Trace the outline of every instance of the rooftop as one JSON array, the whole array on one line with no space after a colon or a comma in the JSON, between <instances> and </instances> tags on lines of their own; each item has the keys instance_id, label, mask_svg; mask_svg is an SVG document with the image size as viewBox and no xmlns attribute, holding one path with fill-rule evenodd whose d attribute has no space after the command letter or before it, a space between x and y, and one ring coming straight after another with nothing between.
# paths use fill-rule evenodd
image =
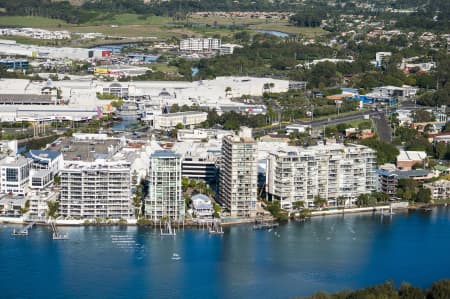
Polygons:
<instances>
[{"instance_id":1,"label":"rooftop","mask_svg":"<svg viewBox=\"0 0 450 299\"><path fill-rule=\"evenodd\" d=\"M65 161L94 161L97 159L105 159L115 154L120 147L121 140L117 139L108 139L106 140L87 140L79 141L69 140L65 140L59 144L56 144L51 148L56 151L61 151L63 155Z\"/></svg>"},{"instance_id":2,"label":"rooftop","mask_svg":"<svg viewBox=\"0 0 450 299\"><path fill-rule=\"evenodd\" d=\"M61 152L57 151L45 150L31 150L24 155L26 156L24 157L33 159L35 161L41 161L45 163L49 160L54 160L61 155Z\"/></svg>"},{"instance_id":3,"label":"rooftop","mask_svg":"<svg viewBox=\"0 0 450 299\"><path fill-rule=\"evenodd\" d=\"M399 155L397 157L397 161L420 161L426 158L427 156L426 152L422 151L400 151Z\"/></svg>"},{"instance_id":4,"label":"rooftop","mask_svg":"<svg viewBox=\"0 0 450 299\"><path fill-rule=\"evenodd\" d=\"M156 150L151 154L151 158L178 158L182 156L170 150Z\"/></svg>"},{"instance_id":5,"label":"rooftop","mask_svg":"<svg viewBox=\"0 0 450 299\"><path fill-rule=\"evenodd\" d=\"M0 104L53 104L54 102L52 99L51 95L26 94L0 94Z\"/></svg>"}]
</instances>

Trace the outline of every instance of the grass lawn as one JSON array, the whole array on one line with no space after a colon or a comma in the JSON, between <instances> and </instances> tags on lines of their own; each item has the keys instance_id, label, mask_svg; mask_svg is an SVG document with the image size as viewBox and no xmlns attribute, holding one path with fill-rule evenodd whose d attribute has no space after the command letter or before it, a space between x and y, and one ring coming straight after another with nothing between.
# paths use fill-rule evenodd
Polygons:
<instances>
[{"instance_id":1,"label":"grass lawn","mask_svg":"<svg viewBox=\"0 0 450 299\"><path fill-rule=\"evenodd\" d=\"M5 36L1 38L3 38L9 40L13 40L21 44L35 45L42 46L57 46L66 45L67 43L66 41L62 40L43 40L20 36Z\"/></svg>"},{"instance_id":2,"label":"grass lawn","mask_svg":"<svg viewBox=\"0 0 450 299\"><path fill-rule=\"evenodd\" d=\"M178 73L178 68L174 66L170 66L167 64L162 63L158 64L154 64L147 65L151 68L156 71L160 71L166 73Z\"/></svg>"},{"instance_id":3,"label":"grass lawn","mask_svg":"<svg viewBox=\"0 0 450 299\"><path fill-rule=\"evenodd\" d=\"M240 29L232 30L227 28L205 27L182 28L170 27L169 24L174 23L172 18L155 16L144 17L134 14L124 14L114 15L105 13L87 23L78 25L73 24L69 24L62 20L40 17L6 16L0 18L0 25L7 26L18 26L40 28L51 30L67 30L71 32L78 32L82 33L93 32L98 32L110 36L126 38L133 38L137 37L150 38L161 40L168 39L172 37L180 38L184 35L189 36L211 36L217 34L224 36L231 36ZM307 37L317 36L326 33L320 28L307 28L292 26L285 20L274 20L243 18L205 17L195 16L189 18L189 22L196 23L225 25L230 24L244 24L248 25L247 30L273 30L293 34L301 34ZM17 40L20 42L35 44L42 44L29 39Z\"/></svg>"},{"instance_id":4,"label":"grass lawn","mask_svg":"<svg viewBox=\"0 0 450 299\"><path fill-rule=\"evenodd\" d=\"M106 14L99 17L83 25L158 25L160 26L169 23L172 19L168 17L152 16L144 18L136 14L122 14L114 15Z\"/></svg>"},{"instance_id":5,"label":"grass lawn","mask_svg":"<svg viewBox=\"0 0 450 299\"><path fill-rule=\"evenodd\" d=\"M77 32L81 33L94 32L102 33L106 35L126 38L129 37L141 37L146 38L167 39L174 36L176 37L180 37L184 34L193 36L194 32L185 28L167 28L157 25L120 25L112 27L111 25L101 25L97 26L93 25L88 26L84 25L79 26L74 26L66 28L68 30L72 32Z\"/></svg>"},{"instance_id":6,"label":"grass lawn","mask_svg":"<svg viewBox=\"0 0 450 299\"><path fill-rule=\"evenodd\" d=\"M56 19L52 19L43 17L21 16L2 16L0 19L0 25L7 26L35 27L38 28L53 28L55 29L59 27L68 24L64 20Z\"/></svg>"}]
</instances>

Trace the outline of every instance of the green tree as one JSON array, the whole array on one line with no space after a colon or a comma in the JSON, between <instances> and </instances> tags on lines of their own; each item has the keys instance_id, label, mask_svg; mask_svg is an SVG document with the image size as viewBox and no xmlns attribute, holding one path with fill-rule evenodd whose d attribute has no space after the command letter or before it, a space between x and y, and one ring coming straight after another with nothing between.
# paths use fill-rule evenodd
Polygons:
<instances>
[{"instance_id":1,"label":"green tree","mask_svg":"<svg viewBox=\"0 0 450 299\"><path fill-rule=\"evenodd\" d=\"M170 112L173 113L180 112L180 108L179 105L175 103L176 104L173 104L170 108Z\"/></svg>"},{"instance_id":2,"label":"green tree","mask_svg":"<svg viewBox=\"0 0 450 299\"><path fill-rule=\"evenodd\" d=\"M450 279L444 279L433 283L433 284L431 288L427 293L427 299L446 299L450 297Z\"/></svg>"},{"instance_id":3,"label":"green tree","mask_svg":"<svg viewBox=\"0 0 450 299\"><path fill-rule=\"evenodd\" d=\"M138 218L140 215L142 211L143 195L143 186L144 185L140 184L136 186L136 189L133 198L133 204L135 208L135 216Z\"/></svg>"},{"instance_id":4,"label":"green tree","mask_svg":"<svg viewBox=\"0 0 450 299\"><path fill-rule=\"evenodd\" d=\"M26 201L23 208L20 209L20 212L22 215L28 212L30 208L30 202L31 201L27 200Z\"/></svg>"},{"instance_id":5,"label":"green tree","mask_svg":"<svg viewBox=\"0 0 450 299\"><path fill-rule=\"evenodd\" d=\"M428 203L431 201L431 193L430 189L426 188L420 188L416 195L415 201L419 202Z\"/></svg>"},{"instance_id":6,"label":"green tree","mask_svg":"<svg viewBox=\"0 0 450 299\"><path fill-rule=\"evenodd\" d=\"M360 207L365 207L374 206L376 203L376 199L370 194L360 194L357 199L356 204Z\"/></svg>"},{"instance_id":7,"label":"green tree","mask_svg":"<svg viewBox=\"0 0 450 299\"><path fill-rule=\"evenodd\" d=\"M327 205L327 201L326 199L319 196L315 196L314 201L314 203L315 207L320 208L322 208L326 206Z\"/></svg>"},{"instance_id":8,"label":"green tree","mask_svg":"<svg viewBox=\"0 0 450 299\"><path fill-rule=\"evenodd\" d=\"M50 200L46 202L48 207L47 211L47 215L51 218L57 218L59 206L59 202L57 201Z\"/></svg>"},{"instance_id":9,"label":"green tree","mask_svg":"<svg viewBox=\"0 0 450 299\"><path fill-rule=\"evenodd\" d=\"M402 284L399 289L399 299L425 299L425 295L421 289L419 288L414 287L407 283L402 283Z\"/></svg>"},{"instance_id":10,"label":"green tree","mask_svg":"<svg viewBox=\"0 0 450 299\"><path fill-rule=\"evenodd\" d=\"M379 165L387 163L391 163L395 162L397 157L399 153L399 151L395 146L390 143L385 142L378 140L374 138L369 138L361 141L360 143L373 149L376 150L377 154L377 162Z\"/></svg>"},{"instance_id":11,"label":"green tree","mask_svg":"<svg viewBox=\"0 0 450 299\"><path fill-rule=\"evenodd\" d=\"M337 205L337 206L345 208L346 198L342 196L340 196L336 199Z\"/></svg>"},{"instance_id":12,"label":"green tree","mask_svg":"<svg viewBox=\"0 0 450 299\"><path fill-rule=\"evenodd\" d=\"M228 85L225 89L225 95L226 97L231 95L232 88L229 86Z\"/></svg>"},{"instance_id":13,"label":"green tree","mask_svg":"<svg viewBox=\"0 0 450 299\"><path fill-rule=\"evenodd\" d=\"M429 122L434 121L434 117L433 114L423 109L419 109L421 110L416 110L414 114L414 121L417 122Z\"/></svg>"},{"instance_id":14,"label":"green tree","mask_svg":"<svg viewBox=\"0 0 450 299\"><path fill-rule=\"evenodd\" d=\"M61 182L61 177L59 175L55 175L54 180L54 184L57 186L59 186Z\"/></svg>"},{"instance_id":15,"label":"green tree","mask_svg":"<svg viewBox=\"0 0 450 299\"><path fill-rule=\"evenodd\" d=\"M445 159L449 152L449 148L447 144L443 142L439 142L434 145L434 149L436 158L441 159Z\"/></svg>"},{"instance_id":16,"label":"green tree","mask_svg":"<svg viewBox=\"0 0 450 299\"><path fill-rule=\"evenodd\" d=\"M303 201L297 201L293 203L293 205L294 209L299 210L303 209L304 207L305 209L305 202Z\"/></svg>"},{"instance_id":17,"label":"green tree","mask_svg":"<svg viewBox=\"0 0 450 299\"><path fill-rule=\"evenodd\" d=\"M407 178L409 179L399 179L398 181L397 196L403 199L403 200L410 201L414 200L416 189L418 185L417 181Z\"/></svg>"}]
</instances>

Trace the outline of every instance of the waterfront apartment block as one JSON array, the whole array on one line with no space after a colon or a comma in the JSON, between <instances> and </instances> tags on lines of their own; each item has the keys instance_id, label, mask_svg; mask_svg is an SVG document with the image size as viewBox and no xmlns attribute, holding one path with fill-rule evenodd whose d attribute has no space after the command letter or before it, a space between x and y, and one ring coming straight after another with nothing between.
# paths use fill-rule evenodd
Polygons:
<instances>
[{"instance_id":1,"label":"waterfront apartment block","mask_svg":"<svg viewBox=\"0 0 450 299\"><path fill-rule=\"evenodd\" d=\"M97 160L92 162L78 161L68 161L65 166L61 169L61 184L59 214L60 216L78 219L87 219L92 220L96 218L120 220L118 219L131 219L134 215L131 197L131 176L130 163L125 161L113 161Z\"/></svg>"},{"instance_id":2,"label":"waterfront apartment block","mask_svg":"<svg viewBox=\"0 0 450 299\"><path fill-rule=\"evenodd\" d=\"M392 196L396 195L397 191L398 183L400 179L412 179L421 182L428 180L433 178L433 173L429 171L421 169L409 170L398 170L378 169L377 172L378 180L377 191L385 193Z\"/></svg>"},{"instance_id":3,"label":"waterfront apartment block","mask_svg":"<svg viewBox=\"0 0 450 299\"><path fill-rule=\"evenodd\" d=\"M7 156L0 161L0 192L5 193L17 195L24 195L27 193L28 189L29 180L32 161L28 159L21 156Z\"/></svg>"},{"instance_id":4,"label":"waterfront apartment block","mask_svg":"<svg viewBox=\"0 0 450 299\"><path fill-rule=\"evenodd\" d=\"M224 207L230 211L232 217L252 217L256 216L257 191L257 145L251 134L251 129L247 128L242 128L238 136L228 136L224 137L222 147L222 159L220 169L219 201Z\"/></svg>"},{"instance_id":5,"label":"waterfront apartment block","mask_svg":"<svg viewBox=\"0 0 450 299\"><path fill-rule=\"evenodd\" d=\"M434 200L446 200L450 199L450 181L446 180L440 180L433 182L424 184L423 187L429 189L431 193L431 198Z\"/></svg>"},{"instance_id":6,"label":"waterfront apartment block","mask_svg":"<svg viewBox=\"0 0 450 299\"><path fill-rule=\"evenodd\" d=\"M217 176L217 170L216 163L217 159L215 155L210 154L200 156L196 153L188 152L184 157L182 161L182 176L187 178L197 180L202 180L208 183L215 183Z\"/></svg>"},{"instance_id":7,"label":"waterfront apartment block","mask_svg":"<svg viewBox=\"0 0 450 299\"><path fill-rule=\"evenodd\" d=\"M181 173L181 155L175 153L169 150L156 150L150 157L149 182L149 192L148 196L145 200L145 214L147 218L153 221L158 221L167 218L173 221L183 221L185 213L185 204L182 196Z\"/></svg>"},{"instance_id":8,"label":"waterfront apartment block","mask_svg":"<svg viewBox=\"0 0 450 299\"><path fill-rule=\"evenodd\" d=\"M289 147L285 149L270 153L268 160L266 182L266 191L273 199L279 200L283 208L290 208L294 202L303 201L306 207L313 207L315 198L320 197L326 199L329 206L336 206L340 204L353 205L360 194L369 193L375 190L377 181L376 170L376 152L368 147L357 145L330 144L326 145L322 144L317 146L305 147ZM338 198L343 198L345 203L338 203Z\"/></svg>"}]
</instances>

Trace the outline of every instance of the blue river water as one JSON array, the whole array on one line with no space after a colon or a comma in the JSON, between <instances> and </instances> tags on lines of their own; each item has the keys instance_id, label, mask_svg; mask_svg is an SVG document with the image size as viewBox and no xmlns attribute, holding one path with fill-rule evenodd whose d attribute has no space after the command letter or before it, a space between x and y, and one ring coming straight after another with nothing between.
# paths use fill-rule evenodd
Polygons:
<instances>
[{"instance_id":1,"label":"blue river water","mask_svg":"<svg viewBox=\"0 0 450 299\"><path fill-rule=\"evenodd\" d=\"M53 241L48 227L33 227L27 237L11 237L12 225L0 225L0 274L1 298L289 298L311 294L319 290L331 291L364 287L391 279L398 284L404 281L426 288L435 280L450 277L450 207L441 207L429 212L407 212L386 216L368 214L360 215L331 216L313 219L304 223L290 222L271 231L254 231L251 226L245 225L225 228L225 235L210 235L204 230L190 229L178 230L176 236L161 237L156 229L129 227L66 227L59 229L64 233L69 233L70 239L65 241ZM179 260L172 259L174 252L180 256Z\"/></svg>"},{"instance_id":2,"label":"blue river water","mask_svg":"<svg viewBox=\"0 0 450 299\"><path fill-rule=\"evenodd\" d=\"M290 34L278 31L270 30L255 30L255 32L266 34L273 35L281 38L285 38L290 36Z\"/></svg>"}]
</instances>

